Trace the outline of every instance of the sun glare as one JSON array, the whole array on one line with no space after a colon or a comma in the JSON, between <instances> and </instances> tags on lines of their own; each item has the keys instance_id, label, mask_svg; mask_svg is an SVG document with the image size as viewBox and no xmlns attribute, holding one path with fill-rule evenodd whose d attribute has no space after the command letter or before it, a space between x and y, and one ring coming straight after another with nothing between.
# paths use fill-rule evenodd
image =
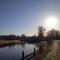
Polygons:
<instances>
[{"instance_id":1,"label":"sun glare","mask_svg":"<svg viewBox=\"0 0 60 60\"><path fill-rule=\"evenodd\" d=\"M58 18L54 17L49 17L47 18L46 19L46 24L45 22L46 26L47 27L51 29L55 28L56 27L58 22Z\"/></svg>"}]
</instances>

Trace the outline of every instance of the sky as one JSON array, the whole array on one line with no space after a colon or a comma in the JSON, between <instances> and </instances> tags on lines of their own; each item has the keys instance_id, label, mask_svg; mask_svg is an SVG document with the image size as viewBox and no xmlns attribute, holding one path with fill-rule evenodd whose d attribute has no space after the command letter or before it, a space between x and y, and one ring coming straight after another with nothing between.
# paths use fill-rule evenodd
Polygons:
<instances>
[{"instance_id":1,"label":"sky","mask_svg":"<svg viewBox=\"0 0 60 60\"><path fill-rule=\"evenodd\" d=\"M60 0L0 0L0 35L7 35L11 34L20 35L22 34L31 35L37 34L38 30L38 26L46 26L44 25L45 19L45 17L50 16L55 16L60 19ZM58 29L60 27L59 25Z\"/></svg>"}]
</instances>

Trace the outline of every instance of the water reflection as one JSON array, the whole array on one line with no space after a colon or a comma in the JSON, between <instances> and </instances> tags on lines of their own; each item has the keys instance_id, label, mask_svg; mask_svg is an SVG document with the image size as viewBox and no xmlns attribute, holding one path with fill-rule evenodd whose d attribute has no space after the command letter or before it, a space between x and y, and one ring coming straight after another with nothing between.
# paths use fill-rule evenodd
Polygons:
<instances>
[{"instance_id":1,"label":"water reflection","mask_svg":"<svg viewBox=\"0 0 60 60\"><path fill-rule=\"evenodd\" d=\"M16 60L20 58L21 58L22 52L24 49L25 55L26 55L32 52L33 52L33 50L35 46L37 50L37 47L35 45L36 44L30 44L24 43L26 44L12 44L4 46L1 46L0 49L0 60Z\"/></svg>"}]
</instances>

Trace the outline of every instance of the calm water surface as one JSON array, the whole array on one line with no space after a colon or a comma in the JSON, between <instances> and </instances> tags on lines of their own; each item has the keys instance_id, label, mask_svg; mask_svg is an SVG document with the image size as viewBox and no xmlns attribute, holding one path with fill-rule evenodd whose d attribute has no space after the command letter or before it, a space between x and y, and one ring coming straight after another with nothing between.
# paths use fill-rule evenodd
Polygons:
<instances>
[{"instance_id":1,"label":"calm water surface","mask_svg":"<svg viewBox=\"0 0 60 60\"><path fill-rule=\"evenodd\" d=\"M22 52L24 49L25 55L26 55L32 52L33 52L34 46L37 50L37 46L36 48L35 44L26 44L28 43L21 45L22 44L17 44L13 46L9 46L1 47L0 50L0 60L17 60L22 57Z\"/></svg>"}]
</instances>

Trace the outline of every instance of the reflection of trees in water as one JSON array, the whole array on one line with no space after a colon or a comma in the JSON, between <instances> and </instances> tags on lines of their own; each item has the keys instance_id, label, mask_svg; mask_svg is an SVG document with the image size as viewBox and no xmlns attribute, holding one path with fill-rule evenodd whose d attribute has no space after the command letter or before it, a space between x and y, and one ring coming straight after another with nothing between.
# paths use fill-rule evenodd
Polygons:
<instances>
[{"instance_id":1,"label":"reflection of trees in water","mask_svg":"<svg viewBox=\"0 0 60 60\"><path fill-rule=\"evenodd\" d=\"M10 44L4 44L0 46L0 48L8 46L10 48L15 46L17 44L13 43L8 43Z\"/></svg>"},{"instance_id":2,"label":"reflection of trees in water","mask_svg":"<svg viewBox=\"0 0 60 60\"><path fill-rule=\"evenodd\" d=\"M21 44L21 47L25 47L25 43L20 43L22 44L18 43L10 43L8 44L4 44L0 45L0 49L1 48L8 46L10 48L15 46L16 45L20 46Z\"/></svg>"},{"instance_id":3,"label":"reflection of trees in water","mask_svg":"<svg viewBox=\"0 0 60 60\"><path fill-rule=\"evenodd\" d=\"M21 47L25 47L25 43L21 43Z\"/></svg>"},{"instance_id":4,"label":"reflection of trees in water","mask_svg":"<svg viewBox=\"0 0 60 60\"><path fill-rule=\"evenodd\" d=\"M21 45L21 47L25 47L25 43L21 43L21 44L12 44L8 46L10 47L14 47L16 45L20 46Z\"/></svg>"},{"instance_id":5,"label":"reflection of trees in water","mask_svg":"<svg viewBox=\"0 0 60 60\"><path fill-rule=\"evenodd\" d=\"M16 44L13 43L13 44L8 45L9 48L14 47Z\"/></svg>"},{"instance_id":6,"label":"reflection of trees in water","mask_svg":"<svg viewBox=\"0 0 60 60\"><path fill-rule=\"evenodd\" d=\"M4 45L1 45L0 48L7 47L5 46L11 47L11 45L6 45L8 44Z\"/></svg>"}]
</instances>

